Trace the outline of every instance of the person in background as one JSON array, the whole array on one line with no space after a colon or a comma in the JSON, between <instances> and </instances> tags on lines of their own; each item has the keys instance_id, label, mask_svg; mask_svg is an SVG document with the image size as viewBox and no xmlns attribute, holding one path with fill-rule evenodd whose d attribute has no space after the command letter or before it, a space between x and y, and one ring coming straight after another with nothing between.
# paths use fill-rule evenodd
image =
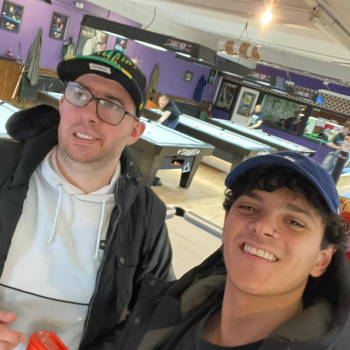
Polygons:
<instances>
[{"instance_id":1,"label":"person in background","mask_svg":"<svg viewBox=\"0 0 350 350\"><path fill-rule=\"evenodd\" d=\"M333 149L333 153L329 154L326 160L322 165L328 172L328 173L332 173L332 172L337 160L345 138L349 133L350 129L350 121L346 121L348 122L345 122L343 130L334 137L333 140L327 143L327 146Z\"/></svg>"},{"instance_id":2,"label":"person in background","mask_svg":"<svg viewBox=\"0 0 350 350\"><path fill-rule=\"evenodd\" d=\"M145 280L137 302L124 329L117 350L194 350L344 350L350 347L350 269L345 254L349 239L349 224L339 216L339 197L333 180L327 172L309 158L294 152L279 152L275 154L255 157L240 164L227 176L224 206L225 212L222 241L223 245L200 265L192 269L177 281L169 283L150 276Z\"/></svg>"},{"instance_id":3,"label":"person in background","mask_svg":"<svg viewBox=\"0 0 350 350\"><path fill-rule=\"evenodd\" d=\"M25 350L26 336L38 331L51 331L57 334L70 350L111 350L110 344L114 344L116 328L132 308L143 279L149 273L165 279L172 279L172 254L165 221L166 207L151 189L143 185L139 169L126 146L137 142L146 127L139 119L146 99L146 78L128 57L117 51L108 50L88 56L77 56L60 62L57 68L58 77L65 83L65 91L58 110L45 105L17 112L7 122L7 132L16 142L7 139L0 142L0 220L1 224L0 269L0 349Z\"/></svg>"},{"instance_id":4,"label":"person in background","mask_svg":"<svg viewBox=\"0 0 350 350\"><path fill-rule=\"evenodd\" d=\"M163 94L159 98L158 104L160 108L161 111L163 112L161 118L157 122L174 130L179 122L179 118L181 114L181 113L177 106L175 102L171 100L168 96Z\"/></svg>"},{"instance_id":5,"label":"person in background","mask_svg":"<svg viewBox=\"0 0 350 350\"><path fill-rule=\"evenodd\" d=\"M175 102L170 99L167 95L163 94L159 97L158 104L160 109L163 113L158 121L158 123L164 126L168 127L172 129L175 129L179 122L179 118L181 114L181 113L177 106ZM157 177L156 176L153 182L153 186L162 186L161 178Z\"/></svg>"},{"instance_id":6,"label":"person in background","mask_svg":"<svg viewBox=\"0 0 350 350\"><path fill-rule=\"evenodd\" d=\"M286 122L286 128L288 131L295 132L297 123L300 123L300 117L302 116L298 115L301 113L299 111L295 111L293 114L293 116L287 119Z\"/></svg>"},{"instance_id":7,"label":"person in background","mask_svg":"<svg viewBox=\"0 0 350 350\"><path fill-rule=\"evenodd\" d=\"M264 120L264 115L262 111L262 106L260 105L256 105L253 112L248 119L247 126L248 128L259 129L260 129L262 124Z\"/></svg>"}]
</instances>

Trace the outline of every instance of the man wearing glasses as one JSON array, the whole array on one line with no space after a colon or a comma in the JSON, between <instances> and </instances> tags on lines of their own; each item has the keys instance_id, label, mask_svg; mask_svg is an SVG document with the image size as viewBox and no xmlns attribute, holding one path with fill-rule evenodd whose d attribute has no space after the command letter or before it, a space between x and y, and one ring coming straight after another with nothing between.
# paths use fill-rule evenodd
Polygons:
<instances>
[{"instance_id":1,"label":"man wearing glasses","mask_svg":"<svg viewBox=\"0 0 350 350\"><path fill-rule=\"evenodd\" d=\"M104 51L88 56L78 56L61 61L57 68L58 76L66 84L65 93L60 102L60 113L46 105L18 112L8 120L7 129L10 136L20 143L0 140L0 269L0 323L0 349L25 349L28 335L41 330L55 332L69 349L107 349L109 343L115 341L114 336L117 327L132 307L144 276L150 273L164 279L171 278L171 250L164 220L166 207L150 189L142 185L140 173L129 152L125 147L137 141L146 127L139 119L145 100L146 78L131 60L118 51Z\"/></svg>"}]
</instances>

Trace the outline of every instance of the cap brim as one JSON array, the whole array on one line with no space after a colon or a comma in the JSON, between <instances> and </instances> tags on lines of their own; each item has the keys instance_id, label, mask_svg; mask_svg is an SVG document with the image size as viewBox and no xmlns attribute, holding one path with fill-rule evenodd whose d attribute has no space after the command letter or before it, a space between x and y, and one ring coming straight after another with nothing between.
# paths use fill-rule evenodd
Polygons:
<instances>
[{"instance_id":1,"label":"cap brim","mask_svg":"<svg viewBox=\"0 0 350 350\"><path fill-rule=\"evenodd\" d=\"M277 152L272 158L271 155L262 156L258 156L247 160L240 164L230 172L225 181L226 188L231 188L233 183L239 176L248 171L261 165L267 165L284 166L291 169L296 171L306 177L315 187L320 193L327 203L332 212L337 212L339 208L335 208L335 204L330 200L329 196L325 191L320 184L318 180L322 180L321 179L322 174L312 174L304 168L300 166L296 163L284 157L278 157ZM338 196L334 185L334 191L333 195ZM329 176L328 173L323 175Z\"/></svg>"}]
</instances>

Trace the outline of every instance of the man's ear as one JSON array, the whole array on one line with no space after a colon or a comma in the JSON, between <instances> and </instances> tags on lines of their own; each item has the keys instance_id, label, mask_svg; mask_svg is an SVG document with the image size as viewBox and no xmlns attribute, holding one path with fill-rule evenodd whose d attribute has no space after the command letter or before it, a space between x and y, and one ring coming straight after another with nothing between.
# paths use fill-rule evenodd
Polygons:
<instances>
[{"instance_id":1,"label":"man's ear","mask_svg":"<svg viewBox=\"0 0 350 350\"><path fill-rule=\"evenodd\" d=\"M326 270L331 262L333 256L336 251L336 249L333 245L329 245L329 247L324 250L320 251L318 260L316 264L312 270L311 269L310 275L313 277L320 277Z\"/></svg>"},{"instance_id":2,"label":"man's ear","mask_svg":"<svg viewBox=\"0 0 350 350\"><path fill-rule=\"evenodd\" d=\"M127 145L130 145L136 142L142 135L143 134L146 127L146 126L143 122L137 121L135 121L131 132L128 139Z\"/></svg>"}]
</instances>

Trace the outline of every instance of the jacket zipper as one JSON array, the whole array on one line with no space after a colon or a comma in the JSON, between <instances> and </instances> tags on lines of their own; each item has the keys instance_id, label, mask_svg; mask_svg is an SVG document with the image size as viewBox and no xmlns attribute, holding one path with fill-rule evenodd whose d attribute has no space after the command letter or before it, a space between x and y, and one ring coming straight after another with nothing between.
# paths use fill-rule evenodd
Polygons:
<instances>
[{"instance_id":1,"label":"jacket zipper","mask_svg":"<svg viewBox=\"0 0 350 350\"><path fill-rule=\"evenodd\" d=\"M98 287L102 271L106 261L109 249L110 243L113 237L115 236L116 232L116 228L120 218L121 214L121 209L120 211L121 206L119 200L120 197L118 191L119 193L119 184L117 181L117 190L116 188L117 196L117 204L116 202L118 212L118 216L114 225L112 234L108 241L106 245L106 248L103 260L97 277L96 286L92 299L90 303L86 321L85 324L85 332L86 334L91 314L92 306L93 304L98 291Z\"/></svg>"}]
</instances>

